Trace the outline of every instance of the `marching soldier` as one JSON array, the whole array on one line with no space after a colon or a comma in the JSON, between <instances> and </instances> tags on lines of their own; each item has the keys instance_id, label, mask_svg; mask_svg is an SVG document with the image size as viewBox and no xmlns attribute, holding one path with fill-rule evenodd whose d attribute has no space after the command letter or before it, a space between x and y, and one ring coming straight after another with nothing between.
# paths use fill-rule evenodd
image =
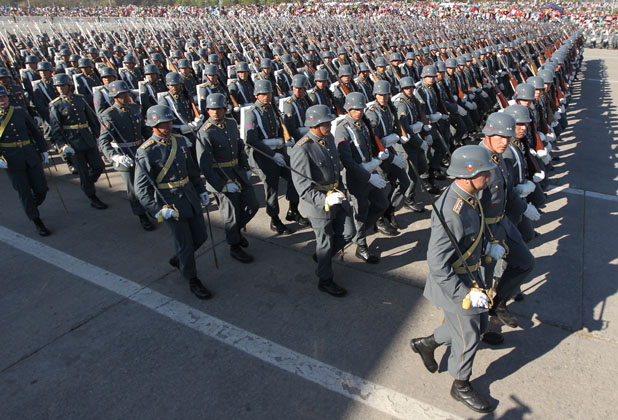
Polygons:
<instances>
[{"instance_id":1,"label":"marching soldier","mask_svg":"<svg viewBox=\"0 0 618 420\"><path fill-rule=\"evenodd\" d=\"M249 110L246 122L246 142L251 148L249 155L253 166L259 168L258 174L263 182L266 196L266 212L271 218L270 229L280 235L293 233L292 229L282 223L279 217L278 191L280 177L287 182L286 198L289 203L289 209L286 215L286 221L294 221L303 226L309 226L309 221L301 215L298 209L299 196L292 182L289 168L289 160L286 149L293 145L293 140L286 145L283 138L283 130L277 112L272 102L273 98L272 84L267 80L256 80L254 94L257 98L255 103Z\"/></svg>"},{"instance_id":2,"label":"marching soldier","mask_svg":"<svg viewBox=\"0 0 618 420\"><path fill-rule=\"evenodd\" d=\"M101 115L101 135L99 141L100 150L114 166L124 180L128 198L133 214L139 217L142 228L147 231L155 229L148 217L144 208L135 194L134 183L135 168L134 159L137 148L151 135L144 122L139 105L131 102L131 98L128 86L124 80L113 81L108 86L109 95L114 99L114 105L104 111Z\"/></svg>"},{"instance_id":3,"label":"marching soldier","mask_svg":"<svg viewBox=\"0 0 618 420\"><path fill-rule=\"evenodd\" d=\"M352 92L360 91L357 86L356 88L353 78L353 73L352 68L349 64L344 64L339 67L338 72L338 76L341 82L335 82L333 94L338 109L343 110L346 95Z\"/></svg>"},{"instance_id":4,"label":"marching soldier","mask_svg":"<svg viewBox=\"0 0 618 420\"><path fill-rule=\"evenodd\" d=\"M117 80L117 76L115 71L110 67L103 67L100 72L102 84L98 89L94 90L93 95L94 110L95 110L97 116L101 115L103 111L113 105L113 100L110 98L107 85L113 81Z\"/></svg>"},{"instance_id":5,"label":"marching soldier","mask_svg":"<svg viewBox=\"0 0 618 420\"><path fill-rule=\"evenodd\" d=\"M358 77L354 79L354 81L357 87L359 92L363 93L366 102L374 101L373 90L373 83L369 76L370 72L370 68L363 62L359 63Z\"/></svg>"},{"instance_id":6,"label":"marching soldier","mask_svg":"<svg viewBox=\"0 0 618 420\"><path fill-rule=\"evenodd\" d=\"M296 74L292 81L292 88L293 92L291 97L286 100L283 105L283 119L286 126L293 138L298 141L308 132L309 128L304 126L306 110L311 106L311 104L306 94L306 89L308 82L307 77L303 74Z\"/></svg>"},{"instance_id":7,"label":"marching soldier","mask_svg":"<svg viewBox=\"0 0 618 420\"><path fill-rule=\"evenodd\" d=\"M534 267L534 258L522 238L520 233L508 217L504 217L508 206L510 210L529 218L534 221L539 220L540 215L534 206L523 201L515 188L507 166L502 156L508 146L510 138L515 135L516 122L513 116L505 113L492 113L488 118L483 131L485 137L481 145L489 151L491 158L496 165L490 172L490 177L487 189L483 191L480 199L488 227L488 233L492 244L500 243L508 252L505 257L506 267L499 279L495 288L495 295L491 311L507 326L514 328L518 325L516 318L511 315L506 307L506 302L517 294L520 286L528 277ZM496 263L499 258L484 264L484 278L489 282L494 279Z\"/></svg>"},{"instance_id":8,"label":"marching soldier","mask_svg":"<svg viewBox=\"0 0 618 420\"><path fill-rule=\"evenodd\" d=\"M147 109L146 124L153 129L153 136L139 147L136 154L135 191L143 207L159 221L165 220L172 232L175 245L175 253L168 263L178 269L189 282L191 292L200 299L208 299L212 297L211 292L205 287L197 276L195 253L207 238L206 228L201 206L208 206L209 198L199 171L191 157L189 149L190 145L185 137L172 134L174 117L170 108L161 104Z\"/></svg>"},{"instance_id":9,"label":"marching soldier","mask_svg":"<svg viewBox=\"0 0 618 420\"><path fill-rule=\"evenodd\" d=\"M100 86L102 82L94 71L94 65L91 59L87 58L80 58L78 62L79 69L81 70L81 74L76 74L73 78L76 88L77 93L82 95L90 106L94 108L93 97L93 90L96 86Z\"/></svg>"},{"instance_id":10,"label":"marching soldier","mask_svg":"<svg viewBox=\"0 0 618 420\"><path fill-rule=\"evenodd\" d=\"M36 56L30 55L25 58L25 68L20 70L20 75L22 86L31 98L33 91L32 82L40 79L40 78L36 71L39 60Z\"/></svg>"},{"instance_id":11,"label":"marching soldier","mask_svg":"<svg viewBox=\"0 0 618 420\"><path fill-rule=\"evenodd\" d=\"M38 128L30 115L22 108L9 105L8 92L4 86L0 86L0 169L5 169L14 189L18 192L19 198L28 218L33 222L39 235L47 236L51 233L41 221L38 209L45 199L48 189L42 163L48 164L49 158L46 145Z\"/></svg>"},{"instance_id":12,"label":"marching soldier","mask_svg":"<svg viewBox=\"0 0 618 420\"><path fill-rule=\"evenodd\" d=\"M210 94L216 93L227 94L226 89L219 77L218 69L214 64L209 64L204 68L204 73L206 77L206 81L204 83L197 86L198 103L200 112L203 116L207 114L206 99Z\"/></svg>"},{"instance_id":13,"label":"marching soldier","mask_svg":"<svg viewBox=\"0 0 618 420\"><path fill-rule=\"evenodd\" d=\"M196 134L203 122L203 114L196 115L196 110L193 109L194 105L188 95L184 86L184 81L181 75L175 72L171 72L166 75L166 84L169 90L158 97L158 104L169 107L175 117L173 127L175 134L181 135L187 137L191 144L192 155L195 153L195 146Z\"/></svg>"},{"instance_id":14,"label":"marching soldier","mask_svg":"<svg viewBox=\"0 0 618 420\"><path fill-rule=\"evenodd\" d=\"M95 183L104 170L104 165L98 150L96 139L99 135L99 123L96 116L88 106L83 96L72 93L71 84L71 79L68 75L60 73L53 76L53 83L60 96L50 102L50 115L51 137L58 150L71 155L74 164L78 171L80 179L80 186L82 190L90 200L91 206L97 209L107 209L106 205L96 196Z\"/></svg>"},{"instance_id":15,"label":"marching soldier","mask_svg":"<svg viewBox=\"0 0 618 420\"><path fill-rule=\"evenodd\" d=\"M456 179L437 200L431 218L431 232L427 253L429 273L424 290L424 297L444 311L444 323L434 330L433 334L427 337L411 339L411 350L420 355L425 366L430 373L434 373L439 369L434 354L436 348L443 344L451 347L447 370L454 379L450 393L452 397L476 412L488 413L496 409L470 385L474 358L480 342L481 334L486 330L488 323L487 311L490 303L490 285L484 281L479 269L483 251L494 258L505 252L503 246L487 244L484 238L485 217L477 196L478 191L486 191L491 170L495 168L486 149L479 146L463 146L454 151L447 172ZM462 255L456 251L456 246Z\"/></svg>"},{"instance_id":16,"label":"marching soldier","mask_svg":"<svg viewBox=\"0 0 618 420\"><path fill-rule=\"evenodd\" d=\"M138 64L137 60L134 55L128 54L124 57L123 64L125 65L119 70L119 74L120 78L126 82L129 89L134 90L139 89L139 81L143 79L144 77L141 70L137 65Z\"/></svg>"},{"instance_id":17,"label":"marching soldier","mask_svg":"<svg viewBox=\"0 0 618 420\"><path fill-rule=\"evenodd\" d=\"M388 151L381 151L370 136L367 124L363 119L364 115L365 103L363 95L359 92L352 92L346 98L345 109L348 113L338 124L335 131L338 152L344 169L343 177L346 187L350 193L354 210L356 234L353 241L356 245L356 257L370 264L375 264L379 263L379 257L369 252L366 238L368 227L373 226L389 206L387 182L377 171L382 161L389 158Z\"/></svg>"},{"instance_id":18,"label":"marching soldier","mask_svg":"<svg viewBox=\"0 0 618 420\"><path fill-rule=\"evenodd\" d=\"M193 69L188 59L180 59L178 62L178 71L184 79L185 88L190 97L197 97L197 88L198 82L197 78L194 73Z\"/></svg>"},{"instance_id":19,"label":"marching soldier","mask_svg":"<svg viewBox=\"0 0 618 420\"><path fill-rule=\"evenodd\" d=\"M330 82L328 75L328 71L324 69L320 69L315 72L313 76L314 80L316 86L308 91L308 95L311 102L313 105L322 104L328 106L330 110L336 114L341 113L336 111L336 103L334 99L333 93L329 90Z\"/></svg>"},{"instance_id":20,"label":"marching soldier","mask_svg":"<svg viewBox=\"0 0 618 420\"><path fill-rule=\"evenodd\" d=\"M146 80L139 83L139 98L142 109L142 114L145 115L146 111L152 106L156 105L158 102L158 94L166 91L167 89L165 83L161 78L158 67L153 64L147 64L144 69Z\"/></svg>"},{"instance_id":21,"label":"marching soldier","mask_svg":"<svg viewBox=\"0 0 618 420\"><path fill-rule=\"evenodd\" d=\"M255 96L253 95L254 87L253 81L251 80L249 67L247 63L243 61L236 64L235 69L237 75L237 79L230 79L228 86L229 92L234 98L238 104L242 105L253 104L255 101Z\"/></svg>"},{"instance_id":22,"label":"marching soldier","mask_svg":"<svg viewBox=\"0 0 618 420\"><path fill-rule=\"evenodd\" d=\"M331 134L331 123L335 118L326 105L314 105L307 110L305 124L310 130L291 150L291 166L296 172L292 172L292 178L301 198L301 206L308 216L316 238L316 250L314 258L318 265L316 273L319 280L317 289L336 297L341 297L346 294L346 290L333 281L332 258L351 241L355 233L352 209L340 187L341 183L340 175L341 164L334 138Z\"/></svg>"},{"instance_id":23,"label":"marching soldier","mask_svg":"<svg viewBox=\"0 0 618 420\"><path fill-rule=\"evenodd\" d=\"M225 118L226 106L226 97L220 93L213 93L208 96L206 102L209 118L198 132L197 155L199 166L207 181L207 188L215 194L225 229L227 242L230 246L230 256L243 263L250 263L254 258L242 249L248 247L248 241L240 232L257 213L259 206L253 187L250 182L251 171L237 125L234 119Z\"/></svg>"}]
</instances>

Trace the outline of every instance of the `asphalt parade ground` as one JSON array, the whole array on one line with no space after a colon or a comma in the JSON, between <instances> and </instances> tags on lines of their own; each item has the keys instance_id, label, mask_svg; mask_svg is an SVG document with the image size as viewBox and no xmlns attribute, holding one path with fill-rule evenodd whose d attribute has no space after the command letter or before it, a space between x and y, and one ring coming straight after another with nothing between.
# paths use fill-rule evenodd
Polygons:
<instances>
[{"instance_id":1,"label":"asphalt parade ground","mask_svg":"<svg viewBox=\"0 0 618 420\"><path fill-rule=\"evenodd\" d=\"M209 301L198 301L190 292L187 282L167 263L173 244L168 228L160 224L155 232L144 232L131 212L118 175L108 168L113 188L109 188L103 175L97 184L98 196L111 207L103 212L92 209L79 187L78 177L69 174L57 155L58 171L47 172L50 190L40 213L53 234L41 239L25 216L5 173L0 172L0 401L0 419L405 419L482 418L451 398L444 346L436 350L440 373L430 374L409 347L410 338L430 334L442 321L442 313L421 296L427 269L425 256L429 233L428 215L401 210L397 218L404 228L398 237L370 236L370 248L382 255L379 265L369 266L354 257L352 247L335 266L335 279L350 292L343 300L319 292L314 271L312 230L304 229L284 238L272 234L263 207L247 228L248 251L257 261L245 266L231 258L216 208L210 207L218 269L214 265L211 239L198 251L198 273L216 297ZM618 129L618 51L587 50L568 113L569 126L559 145L548 203L535 229L541 234L530 245L537 262L532 278L524 285L525 299L509 305L522 327L503 329L505 344L493 348L483 344L475 359L472 384L499 406L487 419L617 419L615 379L618 375L618 160L616 136ZM65 213L56 190L60 191L69 210ZM263 203L263 190L260 184L255 189ZM288 208L281 196L282 213Z\"/></svg>"}]
</instances>

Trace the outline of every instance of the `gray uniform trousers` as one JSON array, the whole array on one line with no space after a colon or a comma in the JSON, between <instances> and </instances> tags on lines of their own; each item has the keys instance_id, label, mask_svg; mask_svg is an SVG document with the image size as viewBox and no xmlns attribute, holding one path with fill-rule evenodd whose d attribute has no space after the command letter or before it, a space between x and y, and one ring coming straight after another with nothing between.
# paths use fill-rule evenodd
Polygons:
<instances>
[{"instance_id":1,"label":"gray uniform trousers","mask_svg":"<svg viewBox=\"0 0 618 420\"><path fill-rule=\"evenodd\" d=\"M189 218L181 218L177 221L173 219L166 220L167 225L169 226L174 238L175 252L179 260L179 268L184 278L191 279L197 276L197 272L194 253L207 239L206 227L202 213Z\"/></svg>"},{"instance_id":2,"label":"gray uniform trousers","mask_svg":"<svg viewBox=\"0 0 618 420\"><path fill-rule=\"evenodd\" d=\"M356 233L353 218L349 206L336 205L331 208L331 212L337 212L334 219L317 218L309 216L310 221L316 238L316 253L318 262L318 266L316 272L317 277L322 280L332 279L334 275L332 267L332 257L346 245L350 242Z\"/></svg>"},{"instance_id":3,"label":"gray uniform trousers","mask_svg":"<svg viewBox=\"0 0 618 420\"><path fill-rule=\"evenodd\" d=\"M389 188L388 184L384 189L378 189L370 185L355 191L350 190L351 201L354 209L354 219L356 231L356 235L354 241L357 245L367 246L366 238L367 234L367 228L374 226L378 218L383 215L385 210L389 207L389 200L388 198Z\"/></svg>"},{"instance_id":4,"label":"gray uniform trousers","mask_svg":"<svg viewBox=\"0 0 618 420\"><path fill-rule=\"evenodd\" d=\"M95 185L94 184L98 179L104 170L104 164L97 148L90 148L85 150L75 150L75 154L71 155L74 164L79 174L80 182L80 186L85 195L89 197L96 193Z\"/></svg>"},{"instance_id":5,"label":"gray uniform trousers","mask_svg":"<svg viewBox=\"0 0 618 420\"><path fill-rule=\"evenodd\" d=\"M255 215L259 208L259 204L252 186L243 186L242 190L236 193L223 193L215 192L221 217L223 222L226 234L226 239L229 245L233 246L239 244L241 239L240 231Z\"/></svg>"},{"instance_id":6,"label":"gray uniform trousers","mask_svg":"<svg viewBox=\"0 0 618 420\"><path fill-rule=\"evenodd\" d=\"M42 163L40 162L34 165L26 164L25 169L11 169L10 164L7 170L7 174L11 182L13 187L18 193L22 205L26 213L27 217L31 220L39 218L38 206L45 200L48 189L43 169Z\"/></svg>"},{"instance_id":7,"label":"gray uniform trousers","mask_svg":"<svg viewBox=\"0 0 618 420\"><path fill-rule=\"evenodd\" d=\"M134 179L135 169L134 167L127 171L119 171L120 174L125 184L125 188L127 195L133 214L137 216L145 215L146 211L139 201L136 195L134 185Z\"/></svg>"},{"instance_id":8,"label":"gray uniform trousers","mask_svg":"<svg viewBox=\"0 0 618 420\"><path fill-rule=\"evenodd\" d=\"M415 167L421 177L428 172L428 166L424 150L408 142L402 145L398 143L393 146L399 156L405 159L408 163L407 173L410 181L407 189L404 193L406 198L413 198L415 195L417 186L419 181L412 167L413 165Z\"/></svg>"},{"instance_id":9,"label":"gray uniform trousers","mask_svg":"<svg viewBox=\"0 0 618 420\"><path fill-rule=\"evenodd\" d=\"M278 217L280 209L278 199L279 181L281 177L287 182L285 198L289 201L291 205L297 205L299 202L299 197L291 179L290 171L286 168L281 167L269 159L255 153L253 156L254 160L257 164L257 168L256 172L258 176L263 183L266 197L266 212L271 217ZM284 153L279 150L278 152L283 154L287 164L289 165L289 157Z\"/></svg>"},{"instance_id":10,"label":"gray uniform trousers","mask_svg":"<svg viewBox=\"0 0 618 420\"><path fill-rule=\"evenodd\" d=\"M484 312L479 314L469 315L465 315L449 312L444 309L445 322L439 327L434 330L434 338L437 344L445 344L450 347L450 355L448 361L448 371L453 378L459 380L468 380L472 373L472 369L474 358L480 342L480 336L486 331L488 323L488 313Z\"/></svg>"}]
</instances>

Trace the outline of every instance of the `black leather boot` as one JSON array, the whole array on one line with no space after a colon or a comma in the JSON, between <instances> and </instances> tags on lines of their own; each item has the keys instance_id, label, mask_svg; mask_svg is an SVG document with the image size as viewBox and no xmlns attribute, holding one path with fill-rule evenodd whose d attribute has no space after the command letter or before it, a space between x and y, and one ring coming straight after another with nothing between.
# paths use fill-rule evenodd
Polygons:
<instances>
[{"instance_id":1,"label":"black leather boot","mask_svg":"<svg viewBox=\"0 0 618 420\"><path fill-rule=\"evenodd\" d=\"M154 230L154 226L146 214L139 216L140 223L142 227L145 231L150 231Z\"/></svg>"},{"instance_id":2,"label":"black leather boot","mask_svg":"<svg viewBox=\"0 0 618 420\"><path fill-rule=\"evenodd\" d=\"M510 313L506 307L506 301L502 300L494 301L494 305L490 313L496 316L506 325L512 328L516 328L518 325L517 319L512 315Z\"/></svg>"},{"instance_id":3,"label":"black leather boot","mask_svg":"<svg viewBox=\"0 0 618 420\"><path fill-rule=\"evenodd\" d=\"M335 297L342 297L347 294L347 290L338 285L331 279L319 279L318 289L321 291L329 294Z\"/></svg>"},{"instance_id":4,"label":"black leather boot","mask_svg":"<svg viewBox=\"0 0 618 420\"><path fill-rule=\"evenodd\" d=\"M38 234L41 236L46 237L44 236L49 236L51 233L44 224L40 218L35 218L33 221L35 225Z\"/></svg>"},{"instance_id":5,"label":"black leather boot","mask_svg":"<svg viewBox=\"0 0 618 420\"><path fill-rule=\"evenodd\" d=\"M435 359L434 354L435 349L440 346L435 340L433 334L427 337L421 338L415 338L410 341L410 345L413 351L421 356L422 359L425 366L430 373L435 373L438 369L438 364Z\"/></svg>"},{"instance_id":6,"label":"black leather boot","mask_svg":"<svg viewBox=\"0 0 618 420\"><path fill-rule=\"evenodd\" d=\"M205 287L197 277L195 277L190 280L190 291L198 298L202 300L210 299L212 297L212 293Z\"/></svg>"},{"instance_id":7,"label":"black leather boot","mask_svg":"<svg viewBox=\"0 0 618 420\"><path fill-rule=\"evenodd\" d=\"M387 236L397 236L399 232L390 224L389 220L384 217L380 217L376 222L376 230Z\"/></svg>"},{"instance_id":8,"label":"black leather boot","mask_svg":"<svg viewBox=\"0 0 618 420\"><path fill-rule=\"evenodd\" d=\"M377 264L379 261L379 257L376 256L369 253L369 251L366 245L357 245L355 256L358 258L370 264Z\"/></svg>"},{"instance_id":9,"label":"black leather boot","mask_svg":"<svg viewBox=\"0 0 618 420\"><path fill-rule=\"evenodd\" d=\"M297 206L290 205L290 208L287 213L285 219L288 221L295 222L304 227L309 226L310 223L308 219L302 216L298 210Z\"/></svg>"},{"instance_id":10,"label":"black leather boot","mask_svg":"<svg viewBox=\"0 0 618 420\"><path fill-rule=\"evenodd\" d=\"M230 249L230 255L235 259L241 262L242 263L249 263L253 262L254 258L250 255L245 252L241 246L242 245L233 245Z\"/></svg>"},{"instance_id":11,"label":"black leather boot","mask_svg":"<svg viewBox=\"0 0 618 420\"><path fill-rule=\"evenodd\" d=\"M410 210L419 213L424 212L424 206L420 203L415 201L414 197L408 197L404 202L404 206Z\"/></svg>"},{"instance_id":12,"label":"black leather boot","mask_svg":"<svg viewBox=\"0 0 618 420\"><path fill-rule=\"evenodd\" d=\"M282 223L282 221L277 217L273 217L275 218L271 218L270 229L275 232L276 232L281 235L285 235L294 233L294 231Z\"/></svg>"},{"instance_id":13,"label":"black leather boot","mask_svg":"<svg viewBox=\"0 0 618 420\"><path fill-rule=\"evenodd\" d=\"M472 410L481 413L489 413L495 410L488 401L473 388L468 380L454 380L450 392L452 397L456 400L461 402Z\"/></svg>"},{"instance_id":14,"label":"black leather boot","mask_svg":"<svg viewBox=\"0 0 618 420\"><path fill-rule=\"evenodd\" d=\"M92 207L100 210L109 208L108 207L105 203L104 203L95 195L90 195L92 196L89 196L91 208Z\"/></svg>"}]
</instances>

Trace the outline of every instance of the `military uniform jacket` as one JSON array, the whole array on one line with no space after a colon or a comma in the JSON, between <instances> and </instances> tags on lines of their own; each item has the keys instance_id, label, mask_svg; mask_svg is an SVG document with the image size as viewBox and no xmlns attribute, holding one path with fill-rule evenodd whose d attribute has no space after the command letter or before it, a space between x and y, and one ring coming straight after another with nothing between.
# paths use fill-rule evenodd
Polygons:
<instances>
[{"instance_id":1,"label":"military uniform jacket","mask_svg":"<svg viewBox=\"0 0 618 420\"><path fill-rule=\"evenodd\" d=\"M444 106L449 113L457 112L457 106L454 102L451 96L449 87L446 84L445 79L439 80L436 77L435 84L435 89L436 93L439 97L444 105Z\"/></svg>"},{"instance_id":2,"label":"military uniform jacket","mask_svg":"<svg viewBox=\"0 0 618 420\"><path fill-rule=\"evenodd\" d=\"M373 91L373 84L370 77L363 79L357 77L354 81L358 87L358 91L362 93L365 97L365 101L368 102L374 100Z\"/></svg>"},{"instance_id":3,"label":"military uniform jacket","mask_svg":"<svg viewBox=\"0 0 618 420\"><path fill-rule=\"evenodd\" d=\"M484 308L471 308L464 310L461 303L474 285L466 273L458 274L453 267L459 258L435 212L431 214L431 233L428 246L427 257L427 262L429 266L429 273L424 290L424 296L435 305L448 312L464 315L472 315L487 312ZM486 240L481 236L478 240L482 228L481 221L481 210L475 197L469 194L453 182L436 202L436 207L443 217L461 252L465 254L478 241L466 262L471 268L480 263ZM480 272L478 268L473 274L479 287L485 288Z\"/></svg>"},{"instance_id":4,"label":"military uniform jacket","mask_svg":"<svg viewBox=\"0 0 618 420\"><path fill-rule=\"evenodd\" d=\"M141 74L141 70L135 66L134 70L129 70L128 68L124 68L119 71L119 75L121 79L125 81L130 89L138 89L138 82L143 79L143 75Z\"/></svg>"},{"instance_id":5,"label":"military uniform jacket","mask_svg":"<svg viewBox=\"0 0 618 420\"><path fill-rule=\"evenodd\" d=\"M49 123L50 118L49 113L49 105L52 100L58 97L58 93L50 79L49 81L39 80L33 82L33 99L32 101L35 107L37 113L45 122Z\"/></svg>"},{"instance_id":6,"label":"military uniform jacket","mask_svg":"<svg viewBox=\"0 0 618 420\"><path fill-rule=\"evenodd\" d=\"M94 95L93 88L97 86L101 86L102 83L96 74L93 72L89 75L84 74L86 73L82 73L75 77L77 93L81 94L90 104L94 104Z\"/></svg>"},{"instance_id":7,"label":"military uniform jacket","mask_svg":"<svg viewBox=\"0 0 618 420\"><path fill-rule=\"evenodd\" d=\"M423 142L419 134L413 132L412 128L410 126L419 121L420 118L418 114L418 110L416 109L416 105L412 98L408 97L404 94L401 94L399 98L393 103L397 112L398 118L400 123L403 127L409 140L409 143L420 149Z\"/></svg>"},{"instance_id":8,"label":"military uniform jacket","mask_svg":"<svg viewBox=\"0 0 618 420\"><path fill-rule=\"evenodd\" d=\"M287 128L296 141L300 140L306 132L302 132L301 128L304 128L305 116L307 110L311 105L306 94L303 98L299 98L293 95L287 99L283 105L283 119Z\"/></svg>"},{"instance_id":9,"label":"military uniform jacket","mask_svg":"<svg viewBox=\"0 0 618 420\"><path fill-rule=\"evenodd\" d=\"M482 191L480 199L488 226L496 240L505 240L507 236L515 239L519 233L516 228L512 223L505 215L507 207L516 214L521 214L525 211L526 203L514 189L514 183L507 165L502 156L488 149L492 160L497 166L490 171L490 176L487 188ZM481 147L486 147L482 142ZM496 222L493 220L500 220Z\"/></svg>"},{"instance_id":10,"label":"military uniform jacket","mask_svg":"<svg viewBox=\"0 0 618 420\"><path fill-rule=\"evenodd\" d=\"M28 68L28 69L20 69L20 75L22 82L22 86L27 93L31 96L33 92L32 82L41 78L38 73Z\"/></svg>"},{"instance_id":11,"label":"military uniform jacket","mask_svg":"<svg viewBox=\"0 0 618 420\"><path fill-rule=\"evenodd\" d=\"M369 179L372 174L361 165L370 161L377 155L377 148L370 137L368 128L362 120L355 120L347 114L338 124L335 131L335 138L340 159L344 168L343 176L346 186L353 194L361 190L369 187Z\"/></svg>"},{"instance_id":12,"label":"military uniform jacket","mask_svg":"<svg viewBox=\"0 0 618 420\"><path fill-rule=\"evenodd\" d=\"M175 132L179 132L181 125L186 124L193 121L195 117L190 101L186 94L182 93L178 95L175 95L168 91L163 94L158 100L158 105L162 105L167 106L171 109L174 116L173 127Z\"/></svg>"},{"instance_id":13,"label":"military uniform jacket","mask_svg":"<svg viewBox=\"0 0 618 420\"><path fill-rule=\"evenodd\" d=\"M47 151L47 147L39 130L31 116L23 108L17 107L12 107L12 114L6 124L5 128L0 137L0 156L3 156L7 162L8 168L12 170L24 170L28 167L33 167L41 162L41 158L40 154ZM10 106L0 114L0 125L5 123L12 106Z\"/></svg>"},{"instance_id":14,"label":"military uniform jacket","mask_svg":"<svg viewBox=\"0 0 618 420\"><path fill-rule=\"evenodd\" d=\"M227 99L227 92L225 86L219 81L215 84L208 81L197 86L197 95L199 99L199 106L200 112L207 115L206 100L208 95L215 93L222 93ZM190 121L194 118L192 118L186 121Z\"/></svg>"},{"instance_id":15,"label":"military uniform jacket","mask_svg":"<svg viewBox=\"0 0 618 420\"><path fill-rule=\"evenodd\" d=\"M292 92L292 80L290 75L285 71L278 73L276 76L277 85L281 88L282 92L286 95L290 92Z\"/></svg>"},{"instance_id":16,"label":"military uniform jacket","mask_svg":"<svg viewBox=\"0 0 618 420\"><path fill-rule=\"evenodd\" d=\"M197 88L198 82L197 78L193 75L189 77L182 76L183 78L185 88L188 93L192 96L196 96L197 94Z\"/></svg>"},{"instance_id":17,"label":"military uniform jacket","mask_svg":"<svg viewBox=\"0 0 618 420\"><path fill-rule=\"evenodd\" d=\"M202 217L201 201L198 195L206 191L200 172L191 157L188 140L182 136L173 135L166 139L154 135L139 147L136 153L136 165L134 185L136 194L143 207L153 216L166 204L175 206L179 213L180 218ZM157 184L158 192L155 191L149 180ZM174 151L172 138L176 139L176 147ZM169 169L163 171L169 161ZM173 152L173 159L169 158Z\"/></svg>"},{"instance_id":18,"label":"military uniform jacket","mask_svg":"<svg viewBox=\"0 0 618 420\"><path fill-rule=\"evenodd\" d=\"M308 179L292 172L292 179L301 199L301 210L311 218L334 219L336 215L334 211L325 211L325 200L328 191L335 189L343 191L340 178L341 166L337 149L333 136L329 134L326 138L319 138L309 131L292 149L290 155L292 168L309 178ZM342 206L349 207L349 203L345 200Z\"/></svg>"},{"instance_id":19,"label":"military uniform jacket","mask_svg":"<svg viewBox=\"0 0 618 420\"><path fill-rule=\"evenodd\" d=\"M256 99L254 95L253 96L254 86L249 76L247 80L234 79L230 79L228 83L228 88L230 93L235 99L239 105L251 104L255 102Z\"/></svg>"},{"instance_id":20,"label":"military uniform jacket","mask_svg":"<svg viewBox=\"0 0 618 420\"><path fill-rule=\"evenodd\" d=\"M283 138L283 134L278 117L276 114L272 104L263 104L256 100L247 114L246 125L246 143L256 148L270 156L274 156L275 153L280 153L285 155L285 147L276 150L272 150L261 140L276 138Z\"/></svg>"},{"instance_id":21,"label":"military uniform jacket","mask_svg":"<svg viewBox=\"0 0 618 420\"><path fill-rule=\"evenodd\" d=\"M101 115L101 132L99 140L99 145L101 152L105 155L108 160L112 161L112 157L116 155L125 155L133 159L137 148L143 143L145 138L149 138L151 133L149 128L145 124L141 112L141 107L135 103L131 103L125 107L115 104L111 107L105 110ZM128 172L132 170L122 165L114 164L115 169L122 172Z\"/></svg>"},{"instance_id":22,"label":"military uniform jacket","mask_svg":"<svg viewBox=\"0 0 618 420\"><path fill-rule=\"evenodd\" d=\"M424 113L428 115L439 112L438 101L437 95L434 87L429 85L423 81L420 85L416 90L414 94L421 104L423 108Z\"/></svg>"},{"instance_id":23,"label":"military uniform jacket","mask_svg":"<svg viewBox=\"0 0 618 420\"><path fill-rule=\"evenodd\" d=\"M164 82L160 79L153 83L148 81L144 81L140 90L140 102L142 106L142 114L144 115L150 107L158 104L158 99L157 97L158 93L166 92L167 88Z\"/></svg>"},{"instance_id":24,"label":"military uniform jacket","mask_svg":"<svg viewBox=\"0 0 618 420\"><path fill-rule=\"evenodd\" d=\"M246 176L246 172L250 169L243 142L240 138L240 134L236 121L230 118L225 118L218 122L210 117L198 132L197 151L197 157L200 169L206 179L209 189L220 193L229 181L238 181L244 186L249 187L250 183Z\"/></svg>"},{"instance_id":25,"label":"military uniform jacket","mask_svg":"<svg viewBox=\"0 0 618 420\"><path fill-rule=\"evenodd\" d=\"M338 108L343 111L344 107L345 99L347 95L345 94L341 83L336 82L333 92L334 99L337 104ZM344 84L347 89L350 93L359 91L359 88L355 84L353 80L348 83Z\"/></svg>"},{"instance_id":26,"label":"military uniform jacket","mask_svg":"<svg viewBox=\"0 0 618 420\"><path fill-rule=\"evenodd\" d=\"M327 88L322 90L315 87L307 91L307 94L313 105L317 105L320 104L328 106L332 113L336 111L334 104L334 97L331 91Z\"/></svg>"},{"instance_id":27,"label":"military uniform jacket","mask_svg":"<svg viewBox=\"0 0 618 420\"><path fill-rule=\"evenodd\" d=\"M51 137L58 147L61 148L65 145L69 145L77 151L82 151L98 147L95 139L99 134L99 123L96 116L88 106L82 96L78 94L66 96L62 95L50 102L50 115Z\"/></svg>"},{"instance_id":28,"label":"military uniform jacket","mask_svg":"<svg viewBox=\"0 0 618 420\"><path fill-rule=\"evenodd\" d=\"M25 90L21 86L11 83L7 86L5 86L8 94L9 100L9 106L20 107L30 112L29 107L27 95Z\"/></svg>"}]
</instances>

